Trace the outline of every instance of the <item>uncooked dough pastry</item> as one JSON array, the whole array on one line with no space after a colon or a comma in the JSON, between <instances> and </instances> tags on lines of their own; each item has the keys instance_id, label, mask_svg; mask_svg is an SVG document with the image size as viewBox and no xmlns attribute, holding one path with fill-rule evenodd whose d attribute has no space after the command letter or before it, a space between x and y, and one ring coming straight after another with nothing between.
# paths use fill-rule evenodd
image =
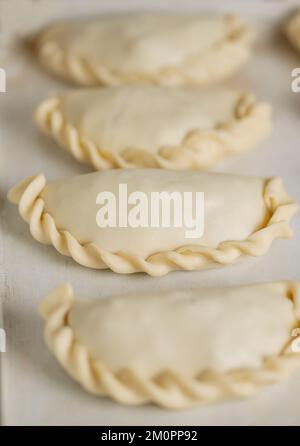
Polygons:
<instances>
[{"instance_id":1,"label":"uncooked dough pastry","mask_svg":"<svg viewBox=\"0 0 300 446\"><path fill-rule=\"evenodd\" d=\"M291 17L285 26L285 32L290 42L296 49L300 51L300 11L299 11Z\"/></svg>"},{"instance_id":2,"label":"uncooked dough pastry","mask_svg":"<svg viewBox=\"0 0 300 446\"><path fill-rule=\"evenodd\" d=\"M36 120L40 128L50 135L61 145L71 152L76 159L91 164L97 170L119 167L159 167L171 169L208 169L224 157L242 152L251 148L269 132L271 127L271 108L268 104L257 102L252 94L226 88L213 88L207 89L191 87L173 89L157 86L122 86L116 87L80 90L66 93L45 100L37 109Z\"/></svg>"},{"instance_id":3,"label":"uncooked dough pastry","mask_svg":"<svg viewBox=\"0 0 300 446\"><path fill-rule=\"evenodd\" d=\"M143 14L108 15L89 20L68 21L52 25L39 33L34 41L38 59L48 70L65 79L70 80L82 85L118 85L126 83L149 83L171 85L196 84L206 84L216 82L229 76L240 68L249 57L251 52L252 34L246 24L238 17L230 15L226 16L156 13Z\"/></svg>"},{"instance_id":4,"label":"uncooked dough pastry","mask_svg":"<svg viewBox=\"0 0 300 446\"><path fill-rule=\"evenodd\" d=\"M280 178L265 179L224 174L153 169L114 169L74 177L46 184L43 174L27 178L9 192L9 200L19 204L20 215L30 226L31 235L40 242L53 245L61 254L70 256L80 264L93 268L109 268L118 273L131 273L143 271L153 276L161 276L172 270L199 270L234 263L246 255L257 256L266 253L274 239L282 237L289 238L292 234L289 223L298 206L285 192ZM197 212L196 192L204 192L204 234L198 238L187 238L187 223L176 227L174 218L170 217L169 226L162 222L162 211L184 216L190 211L198 225L202 214ZM99 227L96 216L106 208L96 203L97 196L103 192L113 194L117 211L121 202L121 209L115 223L109 219L109 227ZM181 198L167 203L159 200L158 225L152 223L153 212L139 211L140 200L135 193L144 194L147 210L153 201L152 195L163 193L165 199L175 192ZM134 228L128 215L132 213L143 214ZM121 199L120 184L127 188L126 195ZM192 195L190 202L184 200L185 191ZM110 204L107 211L111 217L115 209Z\"/></svg>"},{"instance_id":5,"label":"uncooked dough pastry","mask_svg":"<svg viewBox=\"0 0 300 446\"><path fill-rule=\"evenodd\" d=\"M267 385L275 383L288 376L300 365L300 354L294 344L293 332L300 324L300 288L297 282L277 282L222 288L163 291L156 291L142 295L117 296L107 299L76 299L70 285L64 285L50 294L40 305L40 311L45 321L45 339L50 349L67 372L88 391L100 395L107 395L121 403L133 405L151 402L167 408L177 409L226 399L248 397Z\"/></svg>"}]
</instances>

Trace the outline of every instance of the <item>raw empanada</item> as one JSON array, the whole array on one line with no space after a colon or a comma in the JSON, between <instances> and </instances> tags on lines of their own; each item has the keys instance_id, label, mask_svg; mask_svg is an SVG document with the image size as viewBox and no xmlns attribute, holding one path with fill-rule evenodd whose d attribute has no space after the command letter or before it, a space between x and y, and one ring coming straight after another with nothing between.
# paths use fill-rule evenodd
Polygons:
<instances>
[{"instance_id":1,"label":"raw empanada","mask_svg":"<svg viewBox=\"0 0 300 446\"><path fill-rule=\"evenodd\" d=\"M48 70L65 79L71 80L82 85L117 85L127 83L148 83L172 85L213 83L227 77L239 69L248 58L251 52L252 34L246 24L236 16L221 16L190 14L179 15L164 13L106 15L95 19L79 21L69 21L50 26L37 35L35 42L38 59Z\"/></svg>"},{"instance_id":2,"label":"raw empanada","mask_svg":"<svg viewBox=\"0 0 300 446\"><path fill-rule=\"evenodd\" d=\"M300 11L299 11L291 17L285 26L285 32L290 42L296 49L300 51Z\"/></svg>"},{"instance_id":3,"label":"raw empanada","mask_svg":"<svg viewBox=\"0 0 300 446\"><path fill-rule=\"evenodd\" d=\"M295 329L300 326L300 288L297 282L275 282L236 287L186 290L158 291L142 295L115 296L109 299L80 300L74 297L71 285L65 285L50 294L40 305L40 311L46 322L45 337L47 344L66 371L88 391L96 394L107 395L121 403L130 405L151 402L167 408L177 409L229 398L248 397L265 386L277 382L291 374L300 364L300 355L293 346Z\"/></svg>"},{"instance_id":4,"label":"raw empanada","mask_svg":"<svg viewBox=\"0 0 300 446\"><path fill-rule=\"evenodd\" d=\"M31 234L40 242L53 245L60 253L71 257L82 265L93 268L109 268L118 273L131 273L143 271L153 276L161 276L175 269L196 270L233 263L246 255L256 256L264 254L269 248L273 240L280 237L289 238L292 234L288 223L298 207L285 193L280 177L265 179L224 174L147 169L114 169L74 177L46 184L45 178L42 174L27 178L9 192L9 200L19 204L19 210L23 219L29 223ZM156 228L150 221L153 215L147 206L148 228L144 212L138 225L127 224L126 212L140 213L138 207L140 202L133 196L136 192L144 194L148 205L152 199L152 193L180 193L180 198L187 192L194 196L187 210L192 211L195 206L195 192L204 193L204 232L201 238L187 238L186 225L163 227L160 219ZM127 196L121 200L121 214L126 221L114 227L98 227L96 220L96 216L100 206L95 203L99 193L106 192L113 194L118 208L119 190L121 184L128 188ZM178 210L178 201L168 203L159 202L159 213L173 211L177 216L183 207ZM199 223L201 214L198 213L195 222Z\"/></svg>"},{"instance_id":5,"label":"raw empanada","mask_svg":"<svg viewBox=\"0 0 300 446\"><path fill-rule=\"evenodd\" d=\"M224 88L204 89L192 87L173 89L157 86L122 86L116 87L82 90L66 93L46 100L37 108L36 119L39 126L73 154L78 160L92 164L96 170L118 167L159 167L171 169L207 169L226 156L239 153L251 148L268 133L271 127L271 108L268 104L257 102L252 94Z\"/></svg>"}]
</instances>

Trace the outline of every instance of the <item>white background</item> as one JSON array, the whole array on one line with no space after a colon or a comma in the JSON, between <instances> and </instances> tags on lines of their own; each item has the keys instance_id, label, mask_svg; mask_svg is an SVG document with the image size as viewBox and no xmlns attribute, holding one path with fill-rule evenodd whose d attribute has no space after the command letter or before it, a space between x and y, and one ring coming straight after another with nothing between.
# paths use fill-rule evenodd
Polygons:
<instances>
[{"instance_id":1,"label":"white background","mask_svg":"<svg viewBox=\"0 0 300 446\"><path fill-rule=\"evenodd\" d=\"M152 406L132 408L120 406L110 400L89 395L67 376L45 347L42 337L42 323L36 311L37 304L51 289L67 281L71 282L77 294L88 297L103 297L118 293L183 287L211 286L284 279L299 279L300 240L299 215L292 221L296 236L290 241L276 241L267 255L224 269L205 272L178 272L157 280L142 274L122 276L110 272L85 269L59 254L51 247L44 246L31 239L27 225L20 219L16 207L7 203L5 198L8 188L28 175L43 171L50 180L89 171L88 167L81 165L36 130L32 117L35 106L46 96L70 88L42 71L22 48L21 39L53 19L121 9L155 9L230 11L239 12L251 22L257 33L256 49L253 59L229 84L253 90L260 97L272 102L274 110L274 127L272 135L255 151L227 161L217 168L221 171L266 176L281 175L289 192L300 203L300 93L294 95L290 89L292 68L300 66L300 55L290 48L280 32L281 20L300 2L275 0L263 1L243 0L221 2L216 0L202 1L149 1L35 0L1 0L1 54L0 66L5 67L8 77L7 93L0 95L1 112L0 146L1 153L0 198L1 221L0 234L0 286L2 313L0 325L5 327L7 334L7 353L0 353L1 369L1 397L2 423L8 425L75 425L156 425L160 424L185 425L213 425L300 424L300 371L292 379L264 391L258 396L248 401L228 403L178 412L167 412Z\"/></svg>"}]
</instances>

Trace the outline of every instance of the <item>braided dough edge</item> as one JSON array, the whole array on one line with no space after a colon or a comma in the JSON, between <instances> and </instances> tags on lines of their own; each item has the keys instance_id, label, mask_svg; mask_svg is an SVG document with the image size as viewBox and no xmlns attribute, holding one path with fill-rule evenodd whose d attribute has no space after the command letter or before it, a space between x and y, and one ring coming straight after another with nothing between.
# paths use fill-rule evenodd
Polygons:
<instances>
[{"instance_id":1,"label":"braided dough edge","mask_svg":"<svg viewBox=\"0 0 300 446\"><path fill-rule=\"evenodd\" d=\"M103 362L99 360L94 360L85 346L76 340L74 333L68 323L68 315L74 301L73 289L70 285L66 284L56 290L43 300L39 308L41 314L45 321L45 328L44 337L49 348L66 371L89 392L99 395L106 395L120 403L130 405L144 404L150 402L169 409L182 409L197 405L206 404L226 399L250 397L263 387L278 382L287 377L300 366L300 354L292 352L291 345L293 338L287 340L287 343L279 355L264 358L261 367L255 368L234 369L224 372L208 370L199 374L189 380L170 370L163 370L158 374L150 378L146 378L133 369L124 369L119 373L115 373ZM300 284L295 282L286 282L286 298L293 300L297 321L299 316L300 292Z\"/></svg>"},{"instance_id":2,"label":"braided dough edge","mask_svg":"<svg viewBox=\"0 0 300 446\"><path fill-rule=\"evenodd\" d=\"M271 107L268 103L257 102L254 96L248 92L240 96L233 111L232 119L222 123L210 130L193 129L186 134L179 145L162 147L158 148L157 152L153 154L142 148L128 148L119 153L112 153L104 147L100 147L92 140L87 137L65 117L61 105L61 99L57 97L51 97L42 102L37 109L35 119L38 126L45 133L49 135L63 147L69 151L78 161L92 165L96 171L111 168L148 167L172 169L195 169L206 170L223 158L248 150L269 133L271 129Z\"/></svg>"},{"instance_id":3,"label":"braided dough edge","mask_svg":"<svg viewBox=\"0 0 300 446\"><path fill-rule=\"evenodd\" d=\"M239 17L232 15L224 16L229 25L228 35L224 36L224 39L216 43L210 48L197 54L187 56L182 63L175 66L167 66L154 73L135 73L127 74L114 71L102 64L95 64L85 58L66 53L54 39L49 38L48 31L51 30L51 26L38 34L33 43L38 58L41 64L51 72L66 80L85 86L106 85L117 85L133 83L154 84L169 85L173 86L193 84L203 85L217 82L229 76L236 71L247 61L251 53L251 43L253 39L252 33L248 27Z\"/></svg>"},{"instance_id":4,"label":"braided dough edge","mask_svg":"<svg viewBox=\"0 0 300 446\"><path fill-rule=\"evenodd\" d=\"M266 253L273 241L278 238L290 238L292 234L289 222L299 206L287 195L283 187L281 178L277 177L266 179L263 195L268 214L268 220L263 227L256 230L244 240L230 240L221 242L216 248L192 244L179 247L173 250L154 253L147 258L140 257L123 252L109 252L93 243L86 243L82 244L66 229L57 227L55 220L45 209L45 201L39 196L47 183L43 173L26 179L9 190L8 199L19 205L20 216L29 224L32 236L41 243L52 245L63 255L70 256L81 265L92 268L100 269L109 268L115 272L123 274L138 272L145 272L152 276L162 276L173 270L200 270L222 265L228 265L236 262L245 255L258 256Z\"/></svg>"}]
</instances>

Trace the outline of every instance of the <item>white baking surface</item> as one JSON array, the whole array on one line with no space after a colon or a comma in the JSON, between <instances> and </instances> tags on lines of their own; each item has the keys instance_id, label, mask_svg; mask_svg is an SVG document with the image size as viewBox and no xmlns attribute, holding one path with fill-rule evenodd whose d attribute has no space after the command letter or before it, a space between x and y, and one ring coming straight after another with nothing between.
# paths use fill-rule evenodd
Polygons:
<instances>
[{"instance_id":1,"label":"white baking surface","mask_svg":"<svg viewBox=\"0 0 300 446\"><path fill-rule=\"evenodd\" d=\"M86 172L90 169L81 165L36 130L32 117L35 106L46 96L69 87L43 72L24 52L18 40L53 19L113 10L155 9L231 11L239 12L252 23L258 34L255 54L252 60L230 83L254 90L258 96L270 101L274 108L274 129L272 135L255 151L222 164L217 170L237 173L266 176L281 175L290 194L300 201L300 94L291 93L291 69L300 65L300 55L293 51L280 35L278 27L283 17L300 2L274 0L264 1L242 0L221 2L217 0L183 2L156 0L147 1L121 0L94 1L88 0L1 0L1 66L6 68L8 78L7 93L0 93L1 115L0 143L1 157L0 193L1 197L0 258L0 287L3 322L0 315L0 327L4 325L7 335L7 353L0 353L1 369L1 399L2 425L251 425L300 425L300 371L287 381L265 390L259 395L247 401L233 402L177 412L164 411L153 406L131 408L118 405L111 400L90 395L68 377L45 347L42 337L42 323L36 311L37 304L51 289L67 281L72 283L77 294L88 297L104 297L117 293L183 287L211 286L284 279L300 279L299 267L300 249L299 213L293 221L294 239L276 241L267 255L224 269L205 272L176 272L158 280L142 274L122 276L110 272L85 269L59 254L51 247L41 245L32 239L27 226L19 216L16 207L7 203L5 198L8 188L25 176L43 171L49 180Z\"/></svg>"}]
</instances>

